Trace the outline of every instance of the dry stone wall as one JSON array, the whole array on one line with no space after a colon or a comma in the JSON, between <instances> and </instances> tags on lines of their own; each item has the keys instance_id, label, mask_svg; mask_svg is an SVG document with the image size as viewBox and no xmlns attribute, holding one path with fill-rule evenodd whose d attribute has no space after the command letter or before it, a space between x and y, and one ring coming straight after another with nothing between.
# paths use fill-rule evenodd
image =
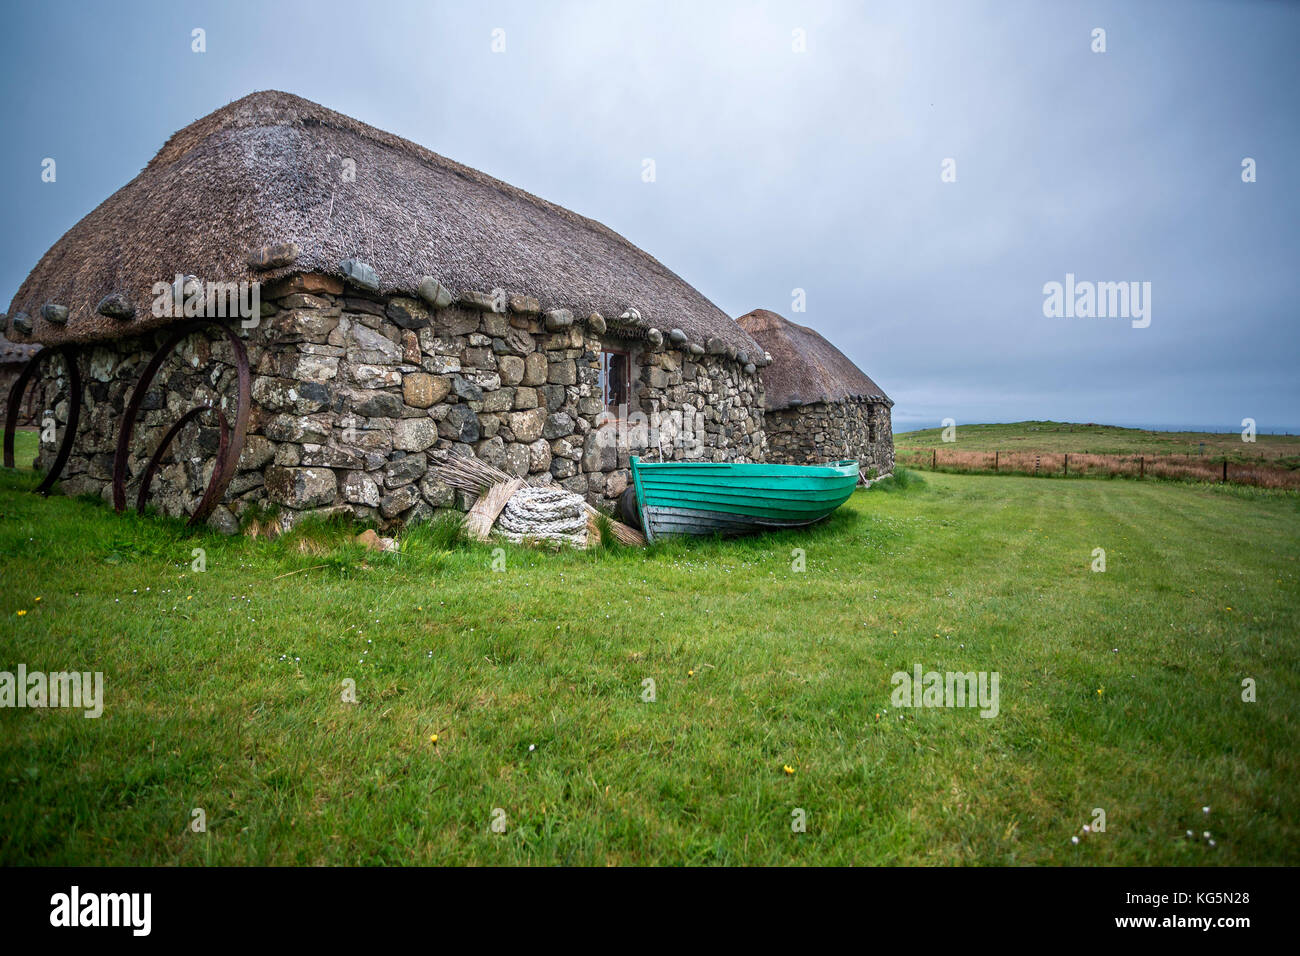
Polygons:
<instances>
[{"instance_id":1,"label":"dry stone wall","mask_svg":"<svg viewBox=\"0 0 1300 956\"><path fill-rule=\"evenodd\" d=\"M893 472L894 453L890 407L886 402L851 399L834 403L822 402L766 412L765 423L768 446L768 460L788 464L812 464L847 458L857 458L864 469L876 468L878 474Z\"/></svg>"},{"instance_id":2,"label":"dry stone wall","mask_svg":"<svg viewBox=\"0 0 1300 956\"><path fill-rule=\"evenodd\" d=\"M260 324L240 331L252 370L252 411L238 470L210 523L232 533L251 507L275 508L287 524L307 514L345 513L389 526L430 517L441 508L467 508L470 500L438 481L429 468L429 451L456 447L519 477L543 476L594 503L610 505L628 484L631 454L722 461L764 461L763 398L760 375L748 357L623 328L620 335L642 334L630 412L621 422L610 422L598 393L599 349L608 326L599 314L580 321L563 309L543 313L535 298L467 293L454 300L438 283L422 298L377 296L324 276L306 275L264 287ZM86 347L78 358L86 383L81 427L61 483L65 492L110 498L113 458L121 415L142 369L166 332ZM133 504L144 467L170 424L194 405L217 404L232 419L237 388L234 355L225 339L201 332L189 337L163 365L145 399L132 442L126 497ZM212 416L201 416L177 437L152 485L151 502L167 515L190 513L211 474L220 433ZM39 397L62 428L69 412L62 364L55 362L43 369ZM57 446L42 446L39 466L49 468Z\"/></svg>"}]
</instances>

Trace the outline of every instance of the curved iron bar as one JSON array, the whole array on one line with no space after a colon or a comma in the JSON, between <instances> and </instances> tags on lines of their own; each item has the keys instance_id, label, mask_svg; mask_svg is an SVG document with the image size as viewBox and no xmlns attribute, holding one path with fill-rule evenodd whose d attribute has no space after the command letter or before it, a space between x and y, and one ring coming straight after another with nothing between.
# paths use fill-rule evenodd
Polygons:
<instances>
[{"instance_id":1,"label":"curved iron bar","mask_svg":"<svg viewBox=\"0 0 1300 956\"><path fill-rule=\"evenodd\" d=\"M217 454L219 464L222 460L229 445L230 427L224 412L212 406L198 406L184 413L169 429L151 458L143 475L136 505L137 513L143 516L152 480L164 455L174 438L189 421L206 411L211 410L217 413L220 431L219 446ZM195 514L204 510L205 505L213 496L220 473L215 467ZM215 501L206 509L210 511L215 505Z\"/></svg>"},{"instance_id":2,"label":"curved iron bar","mask_svg":"<svg viewBox=\"0 0 1300 956\"><path fill-rule=\"evenodd\" d=\"M40 485L35 489L35 493L47 496L63 469L71 452L79 421L82 399L82 384L80 372L76 360L76 349L71 345L39 350L27 363L9 392L4 430L3 463L6 468L14 468L14 452L15 434L20 404L27 386L43 359L57 355L63 355L69 373L70 399L68 422L53 465Z\"/></svg>"},{"instance_id":3,"label":"curved iron bar","mask_svg":"<svg viewBox=\"0 0 1300 956\"><path fill-rule=\"evenodd\" d=\"M130 441L142 402L160 366L182 340L209 325L213 325L225 335L234 353L238 376L238 404L233 428L224 428L212 478L189 523L190 527L202 524L220 501L237 467L249 418L251 401L251 378L246 349L230 327L215 320L197 320L186 324L167 338L145 367L129 399L122 420L115 454L112 483L114 509L120 513L126 509L125 483ZM161 448L165 448L180 426L188 419L183 416L168 433ZM197 411L203 411L208 406L201 406Z\"/></svg>"}]
</instances>

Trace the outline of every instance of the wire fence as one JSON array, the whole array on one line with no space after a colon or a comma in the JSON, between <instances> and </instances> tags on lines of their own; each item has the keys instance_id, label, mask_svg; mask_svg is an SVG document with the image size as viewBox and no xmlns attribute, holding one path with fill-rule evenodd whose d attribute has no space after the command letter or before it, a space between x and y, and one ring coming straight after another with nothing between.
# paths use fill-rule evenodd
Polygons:
<instances>
[{"instance_id":1,"label":"wire fence","mask_svg":"<svg viewBox=\"0 0 1300 956\"><path fill-rule=\"evenodd\" d=\"M1096 454L942 450L936 449L896 451L896 463L910 467L953 472L1069 477L1114 477L1155 478L1186 481L1235 483L1268 488L1300 489L1300 471L1261 459L1257 461L1230 461L1225 457L1189 457L1173 455L1102 455Z\"/></svg>"}]
</instances>

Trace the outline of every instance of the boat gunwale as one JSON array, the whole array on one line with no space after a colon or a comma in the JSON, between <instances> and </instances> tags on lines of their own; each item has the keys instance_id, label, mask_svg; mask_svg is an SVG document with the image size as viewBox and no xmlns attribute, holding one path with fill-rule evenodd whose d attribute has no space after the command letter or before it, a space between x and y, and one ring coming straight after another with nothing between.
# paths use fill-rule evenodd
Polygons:
<instances>
[{"instance_id":1,"label":"boat gunwale","mask_svg":"<svg viewBox=\"0 0 1300 956\"><path fill-rule=\"evenodd\" d=\"M742 462L645 462L632 455L632 470L643 470L649 474L657 472L671 472L707 474L709 469L716 469L716 473L736 473L759 477L785 477L800 476L816 478L840 478L857 477L860 464L855 460L848 459L827 464L809 465L793 465L777 463Z\"/></svg>"}]
</instances>

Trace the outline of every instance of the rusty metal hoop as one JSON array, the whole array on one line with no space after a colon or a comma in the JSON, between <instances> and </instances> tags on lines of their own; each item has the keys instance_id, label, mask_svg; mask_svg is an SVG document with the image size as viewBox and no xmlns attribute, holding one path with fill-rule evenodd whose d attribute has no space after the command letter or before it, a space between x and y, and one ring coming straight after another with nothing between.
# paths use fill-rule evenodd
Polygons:
<instances>
[{"instance_id":1,"label":"rusty metal hoop","mask_svg":"<svg viewBox=\"0 0 1300 956\"><path fill-rule=\"evenodd\" d=\"M211 324L225 335L234 353L238 376L238 400L234 427L229 428L222 413L222 435L212 478L189 522L190 527L202 524L220 501L235 471L241 453L251 406L251 379L246 349L230 327L214 320L197 320L186 324L168 337L147 364L130 396L121 424L114 461L112 485L114 508L120 514L126 507L125 482L130 441L141 404L160 366L182 340ZM200 406L185 415L172 426L154 457L159 459L179 428L195 414L204 410L208 406ZM142 486L142 496L146 491L157 462L151 459Z\"/></svg>"},{"instance_id":2,"label":"rusty metal hoop","mask_svg":"<svg viewBox=\"0 0 1300 956\"><path fill-rule=\"evenodd\" d=\"M137 514L144 515L150 485L164 455L174 438L189 421L206 411L211 410L216 412L220 430L219 445L217 453L218 465L222 461L229 445L230 427L224 412L212 406L198 406L184 413L169 429L151 458L143 475L137 499ZM210 513L219 499L220 491L215 487L221 473L215 468L195 513ZM191 517L190 525L195 523Z\"/></svg>"},{"instance_id":3,"label":"rusty metal hoop","mask_svg":"<svg viewBox=\"0 0 1300 956\"><path fill-rule=\"evenodd\" d=\"M76 349L72 346L62 346L54 348L43 349L32 356L13 385L8 396L3 444L3 462L5 468L15 468L14 455L15 434L20 404L27 386L43 359L62 354L69 372L70 398L68 422L53 465L40 485L35 489L35 493L47 496L63 469L71 452L79 421L82 398L82 382L76 359Z\"/></svg>"}]
</instances>

